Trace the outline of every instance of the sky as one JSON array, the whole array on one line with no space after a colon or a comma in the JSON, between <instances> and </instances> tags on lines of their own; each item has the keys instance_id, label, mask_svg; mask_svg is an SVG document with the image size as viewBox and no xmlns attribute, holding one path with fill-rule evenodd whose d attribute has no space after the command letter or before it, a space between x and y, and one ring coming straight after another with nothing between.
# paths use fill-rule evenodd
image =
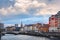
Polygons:
<instances>
[{"instance_id":1,"label":"sky","mask_svg":"<svg viewBox=\"0 0 60 40\"><path fill-rule=\"evenodd\" d=\"M0 22L1 22L5 24L20 24L22 20L23 25L24 24L28 24L39 23L43 23L41 24L45 23L48 23L49 19L49 18L51 15L55 15L59 10L60 12L60 0L0 0Z\"/></svg>"}]
</instances>

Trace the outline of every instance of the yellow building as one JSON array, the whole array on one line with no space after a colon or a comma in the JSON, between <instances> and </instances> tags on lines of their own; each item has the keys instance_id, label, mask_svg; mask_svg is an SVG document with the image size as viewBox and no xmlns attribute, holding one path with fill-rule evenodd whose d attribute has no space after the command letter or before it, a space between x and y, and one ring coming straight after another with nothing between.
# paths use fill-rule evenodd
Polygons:
<instances>
[{"instance_id":1,"label":"yellow building","mask_svg":"<svg viewBox=\"0 0 60 40\"><path fill-rule=\"evenodd\" d=\"M6 31L14 31L15 29L15 27L13 26L9 27L6 27Z\"/></svg>"},{"instance_id":2,"label":"yellow building","mask_svg":"<svg viewBox=\"0 0 60 40\"><path fill-rule=\"evenodd\" d=\"M33 31L35 31L39 32L39 28L43 25L40 23L36 23L38 24L34 24L32 28Z\"/></svg>"}]
</instances>

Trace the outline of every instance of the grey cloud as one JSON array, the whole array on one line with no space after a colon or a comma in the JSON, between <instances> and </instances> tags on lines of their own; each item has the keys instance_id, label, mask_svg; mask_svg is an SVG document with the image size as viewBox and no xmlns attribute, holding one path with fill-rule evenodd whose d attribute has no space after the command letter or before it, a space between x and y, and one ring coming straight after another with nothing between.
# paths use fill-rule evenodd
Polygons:
<instances>
[{"instance_id":1,"label":"grey cloud","mask_svg":"<svg viewBox=\"0 0 60 40\"><path fill-rule=\"evenodd\" d=\"M43 2L49 5L50 4L56 4L60 3L60 0L38 0L39 2Z\"/></svg>"},{"instance_id":2,"label":"grey cloud","mask_svg":"<svg viewBox=\"0 0 60 40\"><path fill-rule=\"evenodd\" d=\"M15 2L15 0L9 1L11 0L0 0L0 8L6 8L10 6L10 5L13 6L14 6Z\"/></svg>"}]
</instances>

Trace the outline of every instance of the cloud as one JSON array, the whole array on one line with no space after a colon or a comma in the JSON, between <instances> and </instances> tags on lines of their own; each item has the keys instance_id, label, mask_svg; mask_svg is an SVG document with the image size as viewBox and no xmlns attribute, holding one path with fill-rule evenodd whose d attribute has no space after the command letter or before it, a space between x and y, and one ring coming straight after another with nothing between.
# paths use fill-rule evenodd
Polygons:
<instances>
[{"instance_id":1,"label":"cloud","mask_svg":"<svg viewBox=\"0 0 60 40\"><path fill-rule=\"evenodd\" d=\"M37 10L36 14L34 14L38 16L39 15L53 15L57 14L58 10L59 12L60 10L59 6L58 6L54 4L52 5L48 5L44 8L40 10Z\"/></svg>"},{"instance_id":2,"label":"cloud","mask_svg":"<svg viewBox=\"0 0 60 40\"><path fill-rule=\"evenodd\" d=\"M13 26L15 25L13 24L4 24L4 27Z\"/></svg>"},{"instance_id":3,"label":"cloud","mask_svg":"<svg viewBox=\"0 0 60 40\"><path fill-rule=\"evenodd\" d=\"M8 8L10 6L14 6L15 2L15 0L0 0L0 9L3 8Z\"/></svg>"},{"instance_id":4,"label":"cloud","mask_svg":"<svg viewBox=\"0 0 60 40\"><path fill-rule=\"evenodd\" d=\"M14 5L17 10L19 11L26 12L26 10L29 6L29 2L28 4L29 1L21 0L16 0L16 1L15 5Z\"/></svg>"},{"instance_id":5,"label":"cloud","mask_svg":"<svg viewBox=\"0 0 60 40\"><path fill-rule=\"evenodd\" d=\"M39 10L38 8L37 12L33 15L37 16L40 15L53 15L57 14L58 11L60 11L60 4L59 6L60 1L59 3L60 0L44 0L46 1L42 0L41 1L47 4L46 5L46 6Z\"/></svg>"},{"instance_id":6,"label":"cloud","mask_svg":"<svg viewBox=\"0 0 60 40\"><path fill-rule=\"evenodd\" d=\"M31 8L30 7L34 8L41 7L45 7L47 5L44 3L39 3L38 0L33 0L35 1L29 0L16 0L15 6L16 8L17 9L21 11L22 9L22 12L27 12L27 9Z\"/></svg>"},{"instance_id":7,"label":"cloud","mask_svg":"<svg viewBox=\"0 0 60 40\"><path fill-rule=\"evenodd\" d=\"M39 0L41 1L37 0L32 0L34 1L30 0L16 0L16 4L15 5L17 9L19 9L23 12L28 12L29 13L28 9L29 11L29 8L33 8L31 9L36 8L38 9L35 9L35 11L31 13L34 13L33 15L38 15L36 16L41 15L52 15L53 13L53 15L57 13L58 10L59 12L60 8L59 9L60 6L58 5L59 1L60 0ZM35 12L36 12L37 13L35 13Z\"/></svg>"},{"instance_id":8,"label":"cloud","mask_svg":"<svg viewBox=\"0 0 60 40\"><path fill-rule=\"evenodd\" d=\"M27 21L29 21L29 23L36 22L40 21L43 18L45 19L42 22L48 17L42 17L41 19L38 18L34 18L34 17L40 16L42 15L45 16L45 15L55 15L60 10L60 0L16 0L14 1L14 0L7 0L7 1L5 0L5 1L2 1L2 0L0 1L0 16L2 20L5 20L7 23L19 23L19 18L24 20L23 21L26 23L26 22L28 23ZM25 20L24 18L26 18ZM18 22L16 20L18 20ZM3 17L3 16L5 16ZM6 4L5 3L6 3ZM2 4L2 5L1 5ZM29 16L29 17L28 17ZM31 17L32 17L32 18ZM16 19L17 18L17 19ZM34 19L33 19L34 18ZM38 19L38 20L37 19ZM32 21L31 21L32 20Z\"/></svg>"},{"instance_id":9,"label":"cloud","mask_svg":"<svg viewBox=\"0 0 60 40\"><path fill-rule=\"evenodd\" d=\"M5 15L3 16L11 14L16 12L16 10L11 6L9 7L5 9L6 8L1 8L0 10L0 14Z\"/></svg>"},{"instance_id":10,"label":"cloud","mask_svg":"<svg viewBox=\"0 0 60 40\"><path fill-rule=\"evenodd\" d=\"M59 0L15 0L15 1L13 0L6 1L7 2L6 4L4 4L5 3L5 0L3 4L4 4L2 8L0 8L0 14L3 15L3 16L12 15L13 14L13 15L19 15L19 14L30 14L30 15L38 16L38 15L52 15L52 14L56 14L58 10L59 11L60 10L60 5L59 4L60 3ZM30 9L35 9L33 11L29 11ZM6 9L5 7L7 7ZM12 5L14 5L12 6ZM9 2L9 3L8 2ZM2 4L2 3L1 3ZM7 3L8 3L8 4ZM5 5L5 6L4 6Z\"/></svg>"},{"instance_id":11,"label":"cloud","mask_svg":"<svg viewBox=\"0 0 60 40\"><path fill-rule=\"evenodd\" d=\"M41 3L36 0L32 1L33 0L16 0L14 6L12 6L10 5L9 7L5 8L4 7L0 9L0 13L3 15L7 15L8 14L9 15L13 13L15 14L26 13L24 14L29 13L28 9L31 7L32 8L45 7L46 5L46 4L42 2L43 3ZM11 1L13 0L9 0Z\"/></svg>"}]
</instances>

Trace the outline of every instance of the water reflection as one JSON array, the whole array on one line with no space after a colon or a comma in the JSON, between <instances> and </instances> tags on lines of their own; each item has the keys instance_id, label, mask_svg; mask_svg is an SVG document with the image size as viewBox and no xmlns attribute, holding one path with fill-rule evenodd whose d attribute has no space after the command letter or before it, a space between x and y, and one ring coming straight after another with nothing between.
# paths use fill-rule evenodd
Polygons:
<instances>
[{"instance_id":1,"label":"water reflection","mask_svg":"<svg viewBox=\"0 0 60 40\"><path fill-rule=\"evenodd\" d=\"M2 36L2 40L60 40L57 38L52 38L40 37L31 36L25 35L17 35L7 34L4 36Z\"/></svg>"},{"instance_id":2,"label":"water reflection","mask_svg":"<svg viewBox=\"0 0 60 40\"><path fill-rule=\"evenodd\" d=\"M55 38L57 37L53 38L50 38L50 40L60 40L60 38Z\"/></svg>"}]
</instances>

